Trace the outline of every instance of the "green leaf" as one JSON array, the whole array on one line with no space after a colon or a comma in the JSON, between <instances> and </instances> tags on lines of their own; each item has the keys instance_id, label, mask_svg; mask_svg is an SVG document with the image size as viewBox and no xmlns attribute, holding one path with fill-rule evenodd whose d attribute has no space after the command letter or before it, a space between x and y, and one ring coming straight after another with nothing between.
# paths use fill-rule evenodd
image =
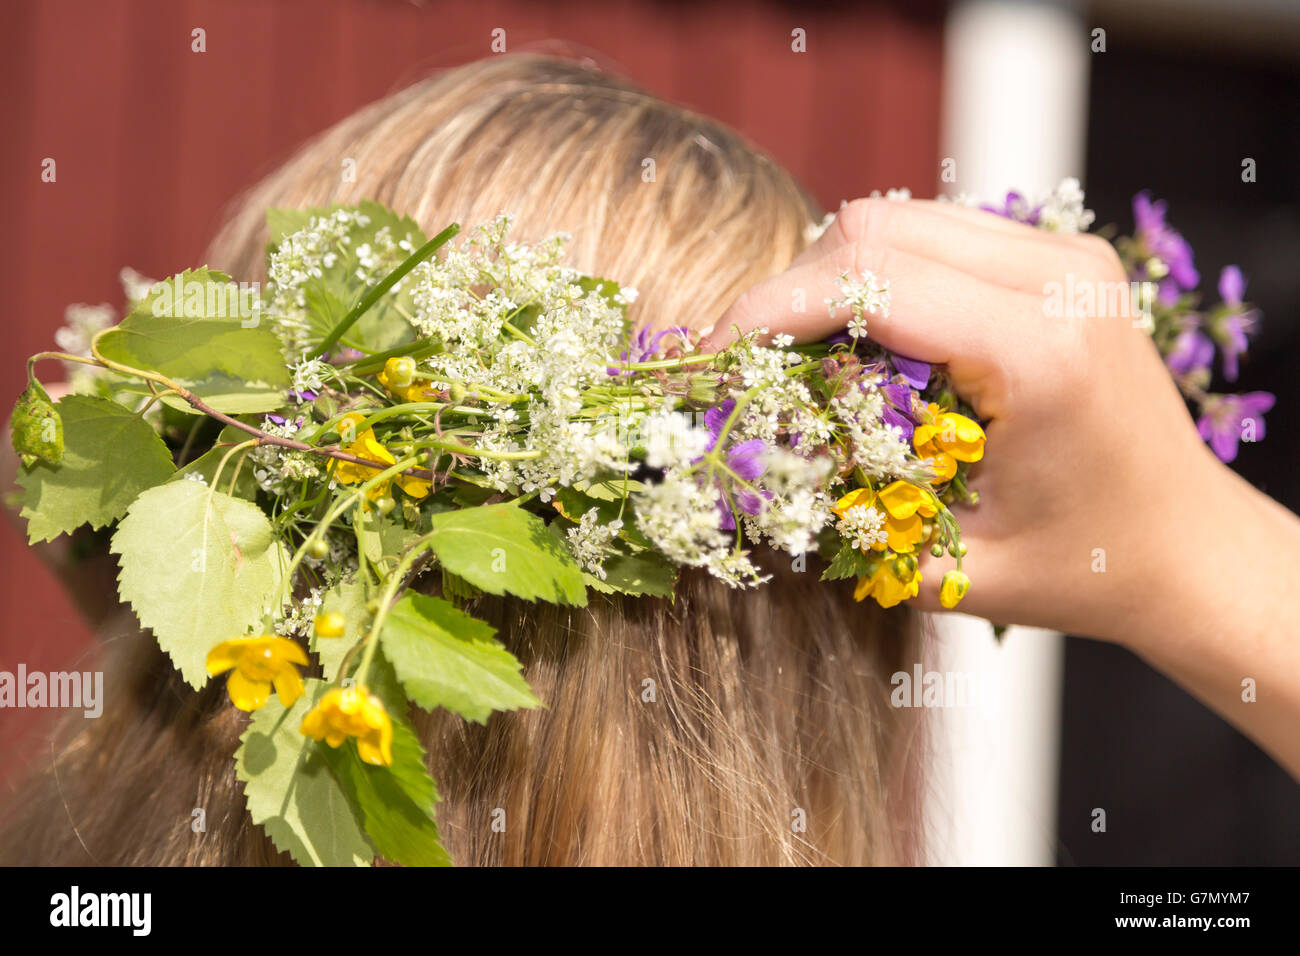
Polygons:
<instances>
[{"instance_id":1,"label":"green leaf","mask_svg":"<svg viewBox=\"0 0 1300 956\"><path fill-rule=\"evenodd\" d=\"M64 397L55 407L63 425L63 455L57 466L39 462L29 469L19 469L18 482L24 489L22 516L28 519L28 537L32 543L49 540L89 522L92 528L103 527L120 517L138 494L167 480L175 470L167 447L147 422L119 404L100 398L72 395Z\"/></svg>"},{"instance_id":2,"label":"green leaf","mask_svg":"<svg viewBox=\"0 0 1300 956\"><path fill-rule=\"evenodd\" d=\"M133 607L143 626L150 628L190 685L199 688L208 679L205 666L207 652L220 641L243 635L260 622L269 605L276 599L288 557L262 511L254 505L195 482L182 480L161 485L142 493L131 506L112 538L111 550L120 556L119 594Z\"/></svg>"},{"instance_id":3,"label":"green leaf","mask_svg":"<svg viewBox=\"0 0 1300 956\"><path fill-rule=\"evenodd\" d=\"M240 299L239 287L223 274L205 268L186 272L156 284L148 295L119 325L100 339L99 351L110 360L141 369L156 371L173 379L204 380L217 373L285 388L290 384L279 341L259 313L252 313Z\"/></svg>"},{"instance_id":4,"label":"green leaf","mask_svg":"<svg viewBox=\"0 0 1300 956\"><path fill-rule=\"evenodd\" d=\"M325 614L333 612L341 614L345 621L345 635L338 638L319 638L313 629L310 640L310 647L319 657L325 679L332 681L337 678L344 659L348 652L368 631L372 615L365 609L370 595L359 575L355 580L341 582L323 594L319 614Z\"/></svg>"},{"instance_id":5,"label":"green leaf","mask_svg":"<svg viewBox=\"0 0 1300 956\"><path fill-rule=\"evenodd\" d=\"M449 866L453 862L441 842L434 816L438 796L435 782L426 767L424 751L411 727L389 708L393 726L392 765L385 767L366 764L360 758L354 743L349 741L339 748L319 747L360 815L365 832L379 853L387 859L405 866Z\"/></svg>"},{"instance_id":6,"label":"green leaf","mask_svg":"<svg viewBox=\"0 0 1300 956\"><path fill-rule=\"evenodd\" d=\"M603 580L591 574L584 575L587 585L602 593L621 593L636 596L674 597L677 578L677 568L656 552L646 550L631 554L617 554L606 559L602 565L607 577Z\"/></svg>"},{"instance_id":7,"label":"green leaf","mask_svg":"<svg viewBox=\"0 0 1300 956\"><path fill-rule=\"evenodd\" d=\"M330 749L300 733L302 719L328 689L326 682L310 679L304 682L308 691L287 711L275 696L254 714L235 755L236 777L243 782L247 808L253 821L263 827L278 849L288 853L301 865L338 866L369 866L374 853L359 824L351 796L335 774L325 753Z\"/></svg>"},{"instance_id":8,"label":"green leaf","mask_svg":"<svg viewBox=\"0 0 1300 956\"><path fill-rule=\"evenodd\" d=\"M39 460L58 465L62 457L64 445L62 421L50 397L39 383L32 380L17 402L11 417L10 426L12 443L23 464L29 468Z\"/></svg>"},{"instance_id":9,"label":"green leaf","mask_svg":"<svg viewBox=\"0 0 1300 956\"><path fill-rule=\"evenodd\" d=\"M543 600L553 603L586 606L586 596L582 573L563 544L550 535L542 519L512 504L494 504L434 515L431 519L430 545L441 563L449 570L485 592L498 595L508 593L527 600Z\"/></svg>"},{"instance_id":10,"label":"green leaf","mask_svg":"<svg viewBox=\"0 0 1300 956\"><path fill-rule=\"evenodd\" d=\"M185 480L186 475L197 472L211 486L217 468L232 446L248 440L250 436L245 431L227 425L221 432L212 448L177 471L170 480ZM228 460L219 480L219 490L249 501L255 501L259 489L253 471L251 463L246 461L241 469L239 463L243 453L237 453ZM233 477L234 481L233 492L230 486Z\"/></svg>"},{"instance_id":11,"label":"green leaf","mask_svg":"<svg viewBox=\"0 0 1300 956\"><path fill-rule=\"evenodd\" d=\"M868 576L871 572L867 565L868 557L850 543L845 541L819 580L825 581Z\"/></svg>"},{"instance_id":12,"label":"green leaf","mask_svg":"<svg viewBox=\"0 0 1300 956\"><path fill-rule=\"evenodd\" d=\"M354 208L370 221L364 226L354 225L349 234L351 241L339 255L345 260L321 279L309 282L304 288L311 330L307 341L315 348L368 289L368 285L355 276L359 262L354 251L361 246L374 244L376 234L386 228L393 239L409 241L412 251L427 243L427 237L414 220L398 214L376 202L365 200ZM400 309L414 315L411 285L408 281L397 291L383 295L346 333L343 342L370 351L383 351L414 341L415 331ZM309 227L312 217L327 216L345 206L337 204L325 208L291 209L274 209L267 212L271 236L270 249L277 247L285 237ZM401 259L390 263L395 268Z\"/></svg>"},{"instance_id":13,"label":"green leaf","mask_svg":"<svg viewBox=\"0 0 1300 956\"><path fill-rule=\"evenodd\" d=\"M366 558L372 563L379 564L385 556L390 557L400 556L413 541L419 537L418 533L409 529L389 515L382 515L376 512L369 512L363 516L360 524L355 527L359 543Z\"/></svg>"},{"instance_id":14,"label":"green leaf","mask_svg":"<svg viewBox=\"0 0 1300 956\"><path fill-rule=\"evenodd\" d=\"M286 405L288 399L284 388L255 381L247 381L218 372L198 382L183 379L177 382L193 393L215 411L230 415L258 414L275 411ZM161 401L169 406L191 415L204 414L176 394L163 395Z\"/></svg>"},{"instance_id":15,"label":"green leaf","mask_svg":"<svg viewBox=\"0 0 1300 956\"><path fill-rule=\"evenodd\" d=\"M612 477L593 481L576 483L573 488L590 498L598 500L619 502L632 494L644 491L646 487L642 482L630 478Z\"/></svg>"},{"instance_id":16,"label":"green leaf","mask_svg":"<svg viewBox=\"0 0 1300 956\"><path fill-rule=\"evenodd\" d=\"M522 664L495 637L494 627L461 611L448 601L410 592L393 607L384 622L381 634L382 647L410 699L429 711L441 706L471 721L484 724L492 712L541 706L522 676Z\"/></svg>"}]
</instances>

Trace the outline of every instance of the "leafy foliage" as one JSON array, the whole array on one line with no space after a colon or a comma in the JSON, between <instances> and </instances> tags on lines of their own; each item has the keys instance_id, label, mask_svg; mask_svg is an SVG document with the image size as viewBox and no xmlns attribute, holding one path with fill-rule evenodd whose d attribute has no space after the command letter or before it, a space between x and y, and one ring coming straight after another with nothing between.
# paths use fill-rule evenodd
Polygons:
<instances>
[{"instance_id":1,"label":"leafy foliage","mask_svg":"<svg viewBox=\"0 0 1300 956\"><path fill-rule=\"evenodd\" d=\"M386 658L392 664L409 698L429 711L442 706L473 722L484 723L493 711L540 706L523 678L519 661L494 637L495 628L461 611L448 601L411 592L394 606L384 621L381 639Z\"/></svg>"},{"instance_id":2,"label":"leafy foliage","mask_svg":"<svg viewBox=\"0 0 1300 956\"><path fill-rule=\"evenodd\" d=\"M191 481L175 481L147 490L132 504L113 537L112 550L120 556L119 594L131 605L143 625L150 628L189 684L198 689L207 679L205 664L207 652L221 641L244 634L260 623L278 591L287 556L262 511L252 504Z\"/></svg>"},{"instance_id":3,"label":"leafy foliage","mask_svg":"<svg viewBox=\"0 0 1300 956\"><path fill-rule=\"evenodd\" d=\"M323 681L307 680L307 692L287 711L275 697L254 714L235 756L236 776L243 782L247 809L253 821L263 827L278 849L289 854L301 865L338 866L368 866L375 853L359 824L350 789L346 788L334 771L327 749L299 732L304 715L330 687Z\"/></svg>"},{"instance_id":4,"label":"leafy foliage","mask_svg":"<svg viewBox=\"0 0 1300 956\"><path fill-rule=\"evenodd\" d=\"M382 857L405 866L450 866L452 861L442 844L433 811L439 799L434 781L426 768L424 751L411 727L397 715L391 714L393 721L392 764L386 768L363 763L350 740L337 749L322 745L319 749L355 808L367 836Z\"/></svg>"},{"instance_id":5,"label":"leafy foliage","mask_svg":"<svg viewBox=\"0 0 1300 956\"><path fill-rule=\"evenodd\" d=\"M62 452L58 465L41 461L19 471L18 482L24 488L22 515L28 522L28 535L31 542L51 540L84 524L98 529L119 518L140 493L167 480L175 470L168 449L147 422L120 405L105 399L73 395L65 397L54 407L62 424Z\"/></svg>"},{"instance_id":6,"label":"leafy foliage","mask_svg":"<svg viewBox=\"0 0 1300 956\"><path fill-rule=\"evenodd\" d=\"M431 520L430 540L432 549L446 568L485 592L498 595L508 593L523 599L586 606L586 592L581 571L561 543L548 533L544 521L514 504L488 505L435 515Z\"/></svg>"},{"instance_id":7,"label":"leafy foliage","mask_svg":"<svg viewBox=\"0 0 1300 956\"><path fill-rule=\"evenodd\" d=\"M280 341L255 312L244 307L238 287L224 274L204 268L188 271L156 285L119 325L101 338L98 351L108 359L135 368L154 371L175 379L201 382L219 374L285 388L290 381L283 359Z\"/></svg>"}]
</instances>

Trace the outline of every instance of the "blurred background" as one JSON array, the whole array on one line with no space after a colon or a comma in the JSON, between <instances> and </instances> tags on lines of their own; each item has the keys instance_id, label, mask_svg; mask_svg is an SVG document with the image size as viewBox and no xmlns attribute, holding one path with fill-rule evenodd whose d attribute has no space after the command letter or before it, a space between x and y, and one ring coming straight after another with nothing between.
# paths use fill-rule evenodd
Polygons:
<instances>
[{"instance_id":1,"label":"blurred background","mask_svg":"<svg viewBox=\"0 0 1300 956\"><path fill-rule=\"evenodd\" d=\"M807 3L648 0L416 2L389 0L6 0L0 43L0 97L6 141L0 151L0 285L11 290L0 394L16 397L24 385L23 358L51 345L69 303L122 303L118 272L125 265L157 278L195 264L230 202L307 138L363 105L435 70L492 54L493 31L504 30L504 46L586 57L666 98L728 122L794 172L828 209L874 190L907 185L917 196L964 192L992 197L1010 187L1046 192L1065 174L1081 178L1099 222L1131 226L1130 196L1143 187L1170 201L1171 219L1190 240L1207 289L1225 264L1241 263L1265 323L1238 386L1278 394L1265 441L1245 447L1234 467L1293 510L1300 510L1297 436L1300 412L1300 4L1292 0L1100 0L1094 3L997 0ZM940 625L947 667L995 672L1015 690L994 713L948 714L931 805L935 862L1074 864L1300 864L1300 787L1221 720L1124 650L1076 638L1013 629L1004 648L994 648L984 623L957 617ZM0 525L0 670L57 670L78 666L95 639L72 602L10 523ZM0 786L49 753L40 711L0 710ZM1090 830L1094 807L1107 810L1106 833ZM955 160L956 182L938 182L943 159ZM57 182L40 181L45 158L57 162ZM1256 160L1256 182L1242 182L1245 158ZM204 52L192 50L195 29L203 30Z\"/></svg>"}]
</instances>

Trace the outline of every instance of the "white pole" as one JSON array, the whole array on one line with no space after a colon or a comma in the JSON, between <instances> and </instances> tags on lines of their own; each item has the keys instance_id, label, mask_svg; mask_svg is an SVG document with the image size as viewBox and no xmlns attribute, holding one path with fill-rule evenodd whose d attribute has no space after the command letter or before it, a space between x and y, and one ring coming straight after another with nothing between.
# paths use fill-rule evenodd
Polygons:
<instances>
[{"instance_id":1,"label":"white pole","mask_svg":"<svg viewBox=\"0 0 1300 956\"><path fill-rule=\"evenodd\" d=\"M940 671L969 676L981 692L977 705L941 712L926 803L929 861L938 864L989 865L1051 865L1055 859L1059 730L1064 641L1061 635L1036 629L1012 628L999 648L986 622L959 615L936 617ZM1090 34L1074 3L1013 2L1009 0L965 0L953 6L947 22L944 89L943 156L955 161L956 183L941 183L941 190L995 200L1011 188L1043 196L1067 176L1083 177Z\"/></svg>"}]
</instances>

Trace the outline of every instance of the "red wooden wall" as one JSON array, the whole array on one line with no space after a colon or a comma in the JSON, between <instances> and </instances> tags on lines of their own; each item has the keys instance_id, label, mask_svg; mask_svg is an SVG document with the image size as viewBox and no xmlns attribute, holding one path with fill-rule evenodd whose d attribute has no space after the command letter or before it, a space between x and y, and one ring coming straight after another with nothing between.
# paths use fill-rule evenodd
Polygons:
<instances>
[{"instance_id":1,"label":"red wooden wall","mask_svg":"<svg viewBox=\"0 0 1300 956\"><path fill-rule=\"evenodd\" d=\"M24 387L24 357L48 346L69 302L122 302L116 273L125 264L155 277L195 264L229 200L282 159L302 140L353 110L436 69L489 55L491 30L504 27L509 49L549 49L587 55L665 97L717 117L738 128L794 171L827 207L877 188L905 185L931 195L937 160L942 15L931 2L834 4L814 11L795 3L478 0L474 2L413 3L397 0L44 0L39 3L6 3L0 37L0 102L5 112L0 164L0 283L6 299L0 386L5 405ZM48 571L26 550L20 530L0 522L0 670L64 668L89 645L91 634ZM31 711L0 711L0 773L42 753ZM57 182L40 181L43 158L57 160ZM791 30L806 30L807 53L791 52ZM191 52L191 30L206 30L206 53Z\"/></svg>"}]
</instances>

